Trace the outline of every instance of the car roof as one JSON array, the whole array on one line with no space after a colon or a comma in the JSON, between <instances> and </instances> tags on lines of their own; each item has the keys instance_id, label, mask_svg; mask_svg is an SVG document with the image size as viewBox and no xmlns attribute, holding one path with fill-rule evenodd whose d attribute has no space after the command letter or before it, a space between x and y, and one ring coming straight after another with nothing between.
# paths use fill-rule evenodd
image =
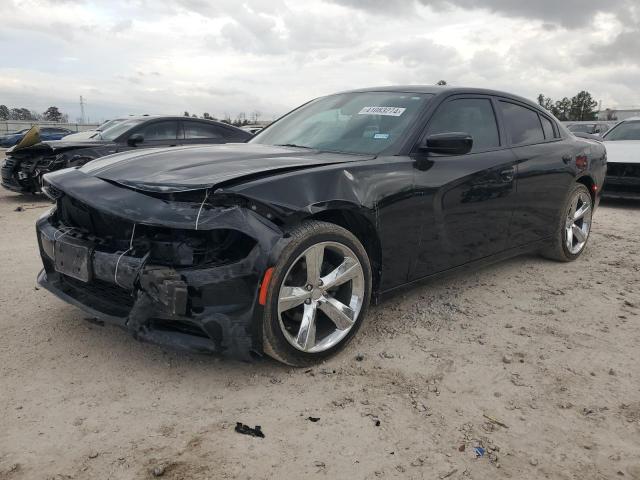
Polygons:
<instances>
[{"instance_id":1,"label":"car roof","mask_svg":"<svg viewBox=\"0 0 640 480\"><path fill-rule=\"evenodd\" d=\"M240 130L239 128L227 123L210 119L201 118L195 117L190 117L178 115L132 115L127 117L119 118L117 119L122 121L135 120L154 120L158 119L163 120L188 120L195 121L206 122L229 128L230 129Z\"/></svg>"},{"instance_id":2,"label":"car roof","mask_svg":"<svg viewBox=\"0 0 640 480\"><path fill-rule=\"evenodd\" d=\"M387 92L410 93L417 93L438 95L445 94L480 94L507 97L525 103L538 109L543 111L545 110L536 103L523 97L507 92L489 89L465 87L439 86L435 85L397 85L393 86L385 86L357 89L340 92L343 93Z\"/></svg>"}]
</instances>

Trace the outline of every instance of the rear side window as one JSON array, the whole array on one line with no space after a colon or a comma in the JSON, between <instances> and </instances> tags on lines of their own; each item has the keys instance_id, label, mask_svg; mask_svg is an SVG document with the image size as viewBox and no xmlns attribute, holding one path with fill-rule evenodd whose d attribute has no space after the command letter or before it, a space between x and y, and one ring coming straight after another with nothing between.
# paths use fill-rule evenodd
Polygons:
<instances>
[{"instance_id":1,"label":"rear side window","mask_svg":"<svg viewBox=\"0 0 640 480\"><path fill-rule=\"evenodd\" d=\"M199 122L190 122L186 121L183 122L185 138L188 139L211 139L222 138L224 135L222 129L215 125L210 125Z\"/></svg>"},{"instance_id":2,"label":"rear side window","mask_svg":"<svg viewBox=\"0 0 640 480\"><path fill-rule=\"evenodd\" d=\"M513 145L523 145L543 142L545 137L538 113L530 109L508 102L500 101L504 122L509 133L510 133L511 141Z\"/></svg>"},{"instance_id":3,"label":"rear side window","mask_svg":"<svg viewBox=\"0 0 640 480\"><path fill-rule=\"evenodd\" d=\"M141 128L139 132L143 135L145 141L164 140L175 140L177 137L177 121L164 121L152 123Z\"/></svg>"},{"instance_id":4,"label":"rear side window","mask_svg":"<svg viewBox=\"0 0 640 480\"><path fill-rule=\"evenodd\" d=\"M545 139L551 139L555 138L555 135L553 126L551 121L545 117L544 116L540 116L543 128Z\"/></svg>"},{"instance_id":5,"label":"rear side window","mask_svg":"<svg viewBox=\"0 0 640 480\"><path fill-rule=\"evenodd\" d=\"M440 106L429 125L428 135L443 133L459 132L471 134L473 140L472 152L481 151L500 146L499 134L496 120L491 101L487 99L470 98L452 100Z\"/></svg>"}]
</instances>

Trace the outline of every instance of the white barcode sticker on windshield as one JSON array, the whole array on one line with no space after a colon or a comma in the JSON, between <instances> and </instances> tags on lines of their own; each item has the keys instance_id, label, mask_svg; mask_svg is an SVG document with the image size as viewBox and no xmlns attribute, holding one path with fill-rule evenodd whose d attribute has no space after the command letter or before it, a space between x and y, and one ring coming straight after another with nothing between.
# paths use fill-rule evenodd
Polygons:
<instances>
[{"instance_id":1,"label":"white barcode sticker on windshield","mask_svg":"<svg viewBox=\"0 0 640 480\"><path fill-rule=\"evenodd\" d=\"M381 107L371 106L369 107L364 107L359 113L359 115L373 115L396 116L401 116L407 108L395 107Z\"/></svg>"}]
</instances>

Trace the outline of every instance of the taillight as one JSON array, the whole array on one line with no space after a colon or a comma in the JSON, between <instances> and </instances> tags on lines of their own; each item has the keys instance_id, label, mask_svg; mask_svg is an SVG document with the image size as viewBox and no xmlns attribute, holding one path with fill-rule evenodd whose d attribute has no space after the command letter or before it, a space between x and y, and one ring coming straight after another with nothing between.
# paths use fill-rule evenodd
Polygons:
<instances>
[{"instance_id":1,"label":"taillight","mask_svg":"<svg viewBox=\"0 0 640 480\"><path fill-rule=\"evenodd\" d=\"M576 167L580 170L584 170L587 168L588 164L588 159L586 155L580 155L578 156L577 156L575 161L576 163Z\"/></svg>"}]
</instances>

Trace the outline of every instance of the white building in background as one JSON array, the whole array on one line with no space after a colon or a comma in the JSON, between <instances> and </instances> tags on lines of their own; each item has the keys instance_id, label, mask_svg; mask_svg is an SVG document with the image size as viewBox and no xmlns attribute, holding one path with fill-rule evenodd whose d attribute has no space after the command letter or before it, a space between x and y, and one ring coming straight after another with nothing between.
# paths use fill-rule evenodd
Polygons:
<instances>
[{"instance_id":1,"label":"white building in background","mask_svg":"<svg viewBox=\"0 0 640 480\"><path fill-rule=\"evenodd\" d=\"M632 117L636 117L640 116L640 108L629 109L625 109L607 108L608 109L601 110L598 114L598 120L617 120L621 121Z\"/></svg>"}]
</instances>

